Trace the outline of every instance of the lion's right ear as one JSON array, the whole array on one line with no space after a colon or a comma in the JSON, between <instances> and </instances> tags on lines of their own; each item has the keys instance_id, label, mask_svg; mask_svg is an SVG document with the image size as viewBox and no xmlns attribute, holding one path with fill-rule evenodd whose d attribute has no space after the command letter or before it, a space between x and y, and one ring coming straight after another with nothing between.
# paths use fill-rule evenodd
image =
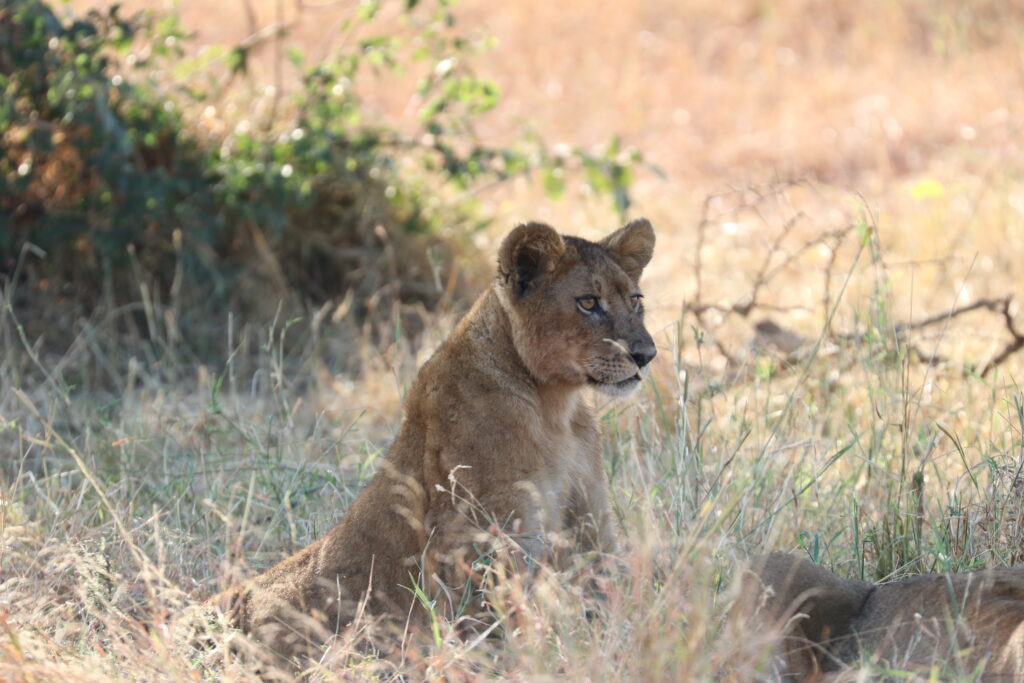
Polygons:
<instances>
[{"instance_id":1,"label":"lion's right ear","mask_svg":"<svg viewBox=\"0 0 1024 683\"><path fill-rule=\"evenodd\" d=\"M517 227L506 236L499 250L498 265L498 275L504 281L516 298L521 298L537 280L550 273L558 259L565 250L565 244L561 236L550 226L538 223L528 223Z\"/></svg>"}]
</instances>

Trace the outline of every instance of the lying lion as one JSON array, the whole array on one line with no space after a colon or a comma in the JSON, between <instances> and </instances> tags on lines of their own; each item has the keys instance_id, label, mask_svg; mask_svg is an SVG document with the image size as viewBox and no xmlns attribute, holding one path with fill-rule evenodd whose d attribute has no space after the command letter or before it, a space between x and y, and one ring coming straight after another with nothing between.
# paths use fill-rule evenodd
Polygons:
<instances>
[{"instance_id":1,"label":"lying lion","mask_svg":"<svg viewBox=\"0 0 1024 683\"><path fill-rule=\"evenodd\" d=\"M791 680L818 679L858 661L884 662L890 669L926 673L934 666L969 675L984 665L984 681L1024 681L1024 570L996 569L957 574L920 576L880 585L840 577L809 561L778 552L754 559L743 577L734 610L775 635L775 675Z\"/></svg>"},{"instance_id":2,"label":"lying lion","mask_svg":"<svg viewBox=\"0 0 1024 683\"><path fill-rule=\"evenodd\" d=\"M399 434L378 471L339 523L325 536L255 578L210 600L227 611L231 623L267 648L286 657L306 653L363 613L421 625L426 615L415 589L452 615L472 573L472 563L495 534L514 541L512 557L525 567L541 561L559 567L570 553L613 551L615 544L597 424L582 390L589 387L617 396L638 388L642 370L657 353L643 322L644 307L638 281L651 256L656 238L648 221L638 219L596 243L562 235L546 225L532 223L515 228L500 246L496 279L421 370L408 395Z\"/></svg>"}]
</instances>

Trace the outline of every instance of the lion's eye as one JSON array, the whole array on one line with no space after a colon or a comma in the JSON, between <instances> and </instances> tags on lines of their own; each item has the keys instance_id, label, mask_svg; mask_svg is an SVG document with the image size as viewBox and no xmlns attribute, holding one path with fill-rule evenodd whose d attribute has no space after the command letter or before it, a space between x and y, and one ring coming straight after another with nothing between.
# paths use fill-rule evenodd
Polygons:
<instances>
[{"instance_id":1,"label":"lion's eye","mask_svg":"<svg viewBox=\"0 0 1024 683\"><path fill-rule=\"evenodd\" d=\"M580 297L576 299L578 308L585 313L592 313L599 310L598 298L594 297Z\"/></svg>"},{"instance_id":2,"label":"lion's eye","mask_svg":"<svg viewBox=\"0 0 1024 683\"><path fill-rule=\"evenodd\" d=\"M639 311L643 297L643 294L635 294L630 296L630 300L632 308L634 312Z\"/></svg>"}]
</instances>

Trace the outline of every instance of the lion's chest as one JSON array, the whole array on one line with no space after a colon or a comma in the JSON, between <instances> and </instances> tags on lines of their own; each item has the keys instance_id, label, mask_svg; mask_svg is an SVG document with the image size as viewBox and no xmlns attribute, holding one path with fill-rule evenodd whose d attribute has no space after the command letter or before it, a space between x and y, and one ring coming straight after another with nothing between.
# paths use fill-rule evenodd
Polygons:
<instances>
[{"instance_id":1,"label":"lion's chest","mask_svg":"<svg viewBox=\"0 0 1024 683\"><path fill-rule=\"evenodd\" d=\"M600 465L598 445L588 430L570 422L563 425L549 426L538 437L539 467L535 473L534 484L539 491L545 515L545 528L552 531L561 529L567 510L579 496L579 492L600 484Z\"/></svg>"}]
</instances>

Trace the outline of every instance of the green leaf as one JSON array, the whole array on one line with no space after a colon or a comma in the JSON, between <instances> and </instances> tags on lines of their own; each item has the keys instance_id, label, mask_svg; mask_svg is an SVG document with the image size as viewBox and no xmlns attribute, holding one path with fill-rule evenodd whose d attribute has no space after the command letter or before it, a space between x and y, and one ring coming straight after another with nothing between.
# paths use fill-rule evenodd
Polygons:
<instances>
[{"instance_id":1,"label":"green leaf","mask_svg":"<svg viewBox=\"0 0 1024 683\"><path fill-rule=\"evenodd\" d=\"M946 192L945 186L938 180L931 178L924 178L913 184L910 189L910 194L913 199L918 200L936 199L945 196Z\"/></svg>"},{"instance_id":2,"label":"green leaf","mask_svg":"<svg viewBox=\"0 0 1024 683\"><path fill-rule=\"evenodd\" d=\"M247 68L248 48L243 46L239 46L232 49L227 61L228 67L231 73L247 73Z\"/></svg>"},{"instance_id":3,"label":"green leaf","mask_svg":"<svg viewBox=\"0 0 1024 683\"><path fill-rule=\"evenodd\" d=\"M552 199L559 199L564 195L565 185L564 171L560 168L545 168L542 172L542 182L547 196Z\"/></svg>"},{"instance_id":4,"label":"green leaf","mask_svg":"<svg viewBox=\"0 0 1024 683\"><path fill-rule=\"evenodd\" d=\"M362 0L359 5L357 11L357 15L362 21L367 22L371 21L377 14L380 8L380 0Z\"/></svg>"}]
</instances>

